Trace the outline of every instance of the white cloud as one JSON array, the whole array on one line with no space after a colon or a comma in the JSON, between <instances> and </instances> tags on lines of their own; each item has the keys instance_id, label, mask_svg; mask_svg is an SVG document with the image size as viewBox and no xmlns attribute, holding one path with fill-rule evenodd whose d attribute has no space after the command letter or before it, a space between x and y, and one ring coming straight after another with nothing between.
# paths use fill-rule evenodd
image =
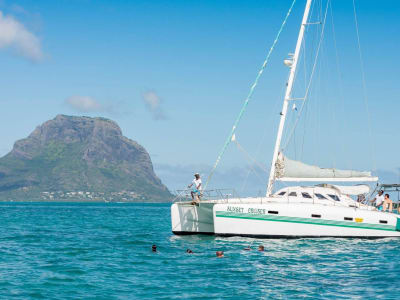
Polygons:
<instances>
[{"instance_id":1,"label":"white cloud","mask_svg":"<svg viewBox=\"0 0 400 300\"><path fill-rule=\"evenodd\" d=\"M154 120L163 120L167 119L167 117L162 107L162 101L161 99L156 92L152 91L148 91L142 94L142 96L143 100L148 111L150 111Z\"/></svg>"},{"instance_id":2,"label":"white cloud","mask_svg":"<svg viewBox=\"0 0 400 300\"><path fill-rule=\"evenodd\" d=\"M73 109L80 112L94 112L103 111L103 107L99 102L92 98L87 96L71 96L65 100L65 103Z\"/></svg>"},{"instance_id":3,"label":"white cloud","mask_svg":"<svg viewBox=\"0 0 400 300\"><path fill-rule=\"evenodd\" d=\"M0 48L11 48L15 50L18 54L33 61L38 61L42 59L43 55L40 42L38 38L32 33L27 30L24 25L17 21L11 16L5 16L0 10Z\"/></svg>"}]
</instances>

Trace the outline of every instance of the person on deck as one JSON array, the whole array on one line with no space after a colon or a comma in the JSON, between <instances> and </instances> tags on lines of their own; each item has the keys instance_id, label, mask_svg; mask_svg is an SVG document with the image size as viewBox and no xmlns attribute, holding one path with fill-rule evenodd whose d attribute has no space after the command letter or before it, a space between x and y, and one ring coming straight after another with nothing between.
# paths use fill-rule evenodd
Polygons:
<instances>
[{"instance_id":1,"label":"person on deck","mask_svg":"<svg viewBox=\"0 0 400 300\"><path fill-rule=\"evenodd\" d=\"M376 208L379 209L382 205L384 201L383 190L380 190L376 196L372 201L374 203L375 203Z\"/></svg>"},{"instance_id":2,"label":"person on deck","mask_svg":"<svg viewBox=\"0 0 400 300\"><path fill-rule=\"evenodd\" d=\"M357 196L357 202L360 203L364 203L366 199L365 196L366 195L361 194Z\"/></svg>"},{"instance_id":3,"label":"person on deck","mask_svg":"<svg viewBox=\"0 0 400 300\"><path fill-rule=\"evenodd\" d=\"M389 206L389 212L392 212L393 205L393 201L389 198L389 194L385 194L383 204L383 211L386 211Z\"/></svg>"},{"instance_id":4,"label":"person on deck","mask_svg":"<svg viewBox=\"0 0 400 300\"><path fill-rule=\"evenodd\" d=\"M195 173L197 174L194 174L195 178L192 182L188 187L189 188L193 187L193 189L191 192L191 196L193 201L199 201L201 196L202 184L201 179L199 173Z\"/></svg>"}]
</instances>

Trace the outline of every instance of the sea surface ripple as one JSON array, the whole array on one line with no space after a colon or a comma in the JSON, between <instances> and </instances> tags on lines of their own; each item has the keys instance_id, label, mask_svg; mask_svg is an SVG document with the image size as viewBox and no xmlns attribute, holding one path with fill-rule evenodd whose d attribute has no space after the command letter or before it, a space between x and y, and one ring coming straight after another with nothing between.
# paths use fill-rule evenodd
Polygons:
<instances>
[{"instance_id":1,"label":"sea surface ripple","mask_svg":"<svg viewBox=\"0 0 400 300\"><path fill-rule=\"evenodd\" d=\"M365 239L271 239L223 238L211 236L173 236L170 227L170 204L124 204L42 203L0 203L0 299L214 299L400 299L400 239L369 240ZM265 246L265 252L243 250L251 244L254 250L261 244ZM219 259L215 257L216 250L224 250L225 257ZM158 246L158 253L151 252L152 243ZM189 247L195 254L186 254Z\"/></svg>"}]
</instances>

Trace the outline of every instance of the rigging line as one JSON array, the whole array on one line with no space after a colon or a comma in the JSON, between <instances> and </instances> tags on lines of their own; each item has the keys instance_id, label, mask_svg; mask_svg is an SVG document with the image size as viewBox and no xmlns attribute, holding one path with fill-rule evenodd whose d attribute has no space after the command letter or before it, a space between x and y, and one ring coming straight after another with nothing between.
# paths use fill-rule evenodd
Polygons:
<instances>
[{"instance_id":1,"label":"rigging line","mask_svg":"<svg viewBox=\"0 0 400 300\"><path fill-rule=\"evenodd\" d=\"M318 99L321 75L320 77L321 69L320 65L316 65L317 56L315 52L319 45L322 31L322 26L318 26L312 36L312 44L309 52L315 56L310 55L310 61L309 68L311 72L306 85L305 92L306 93L308 86L312 80L319 83L309 87L307 102L305 105L301 113L303 117L302 120L304 119L304 137L308 136L309 129L307 122L306 115L304 118L304 114L310 110L310 106L314 105L315 109L311 109L311 111L315 111L316 113L311 114L309 123L311 126L311 128L315 130L310 136L311 145L317 145L319 141L319 115L320 117L318 102L314 99ZM322 24L321 1L318 1L318 6L316 10L316 17L318 21ZM313 159L312 163L315 163L317 160L317 155L313 155ZM293 130L293 137L295 133L295 130ZM288 144L292 141L288 140ZM298 113L298 119L300 116ZM300 123L300 118L298 122Z\"/></svg>"},{"instance_id":2,"label":"rigging line","mask_svg":"<svg viewBox=\"0 0 400 300\"><path fill-rule=\"evenodd\" d=\"M321 138L321 124L322 108L321 101L317 101L321 99L322 91L322 73L323 69L322 66L322 62L317 65L314 79L315 85L311 89L309 101L307 106L313 104L315 108L316 113L314 114L315 116L313 124L313 128L315 128L315 133L312 137L312 145L316 145L320 144ZM317 165L320 160L321 162L321 152L319 152L313 156L313 161L311 162ZM312 108L311 111L315 111Z\"/></svg>"},{"instance_id":3,"label":"rigging line","mask_svg":"<svg viewBox=\"0 0 400 300\"><path fill-rule=\"evenodd\" d=\"M268 63L271 55L285 26L288 18L290 16L291 12L296 0L293 1L289 9L279 30L272 45L262 66L256 77L255 81L251 87L248 95L240 111L238 116L235 121L231 131L222 149L219 154L215 163L207 179L204 190L207 186L212 177L212 176L222 157L225 152L228 145L230 144L232 137L236 130L237 126L240 121L245 110L252 96L260 78Z\"/></svg>"},{"instance_id":4,"label":"rigging line","mask_svg":"<svg viewBox=\"0 0 400 300\"><path fill-rule=\"evenodd\" d=\"M334 144L333 149L330 154L332 161L332 168L337 168L337 154L340 149L339 147L340 143L338 136L335 132L340 132L340 128L337 121L337 114L335 102L337 101L336 97L332 96L329 92L330 80L327 80L326 76L323 80L323 84L321 84L321 96L327 98L327 92L332 100L328 102L329 109L331 113L331 124L330 129L333 139ZM326 74L324 73L329 72L329 66L328 61L326 58L329 54L327 49L326 49L329 45L326 48L324 43L321 48L321 73Z\"/></svg>"},{"instance_id":5,"label":"rigging line","mask_svg":"<svg viewBox=\"0 0 400 300\"><path fill-rule=\"evenodd\" d=\"M265 140L267 133L272 126L273 128L274 121L275 119L271 115L267 120L269 126L265 126L264 132L262 137L259 142L257 148L255 155L256 158L259 154L261 150L261 147ZM241 189L242 194L244 190L247 185L248 178L250 174L251 170L248 170L244 181L243 182ZM272 111L276 111L280 102L279 103L276 99L272 110ZM285 87L283 86L280 94L281 94L283 98Z\"/></svg>"},{"instance_id":6,"label":"rigging line","mask_svg":"<svg viewBox=\"0 0 400 300\"><path fill-rule=\"evenodd\" d=\"M307 56L308 52L306 52L306 45L308 38L307 34L304 36L303 49L303 54L304 74L304 91L308 90L307 89L307 71L308 67L307 62L308 64ZM308 105L306 105L305 108L305 115L303 133L301 144L301 150L299 158L300 162L303 158L304 150L304 147L306 135L308 110ZM313 4L312 9L310 15L312 15L313 9L315 5L316 7L316 0ZM313 35L312 41L312 45L313 45L314 45L315 39L315 35ZM310 27L307 27L306 33L308 33L308 28ZM321 16L318 16L319 21L321 18ZM311 48L312 50L313 46Z\"/></svg>"},{"instance_id":7,"label":"rigging line","mask_svg":"<svg viewBox=\"0 0 400 300\"><path fill-rule=\"evenodd\" d=\"M308 104L305 108L304 126L303 129L303 135L301 147L301 153L299 159L301 161L303 160L304 148L306 133L306 129L308 113Z\"/></svg>"},{"instance_id":8,"label":"rigging line","mask_svg":"<svg viewBox=\"0 0 400 300\"><path fill-rule=\"evenodd\" d=\"M234 142L237 146L238 148L250 162L249 167L260 180L262 182L264 182L265 179L261 177L255 169L252 164L254 164L267 174L267 170L254 159L243 149L239 143L235 140Z\"/></svg>"},{"instance_id":9,"label":"rigging line","mask_svg":"<svg viewBox=\"0 0 400 300\"><path fill-rule=\"evenodd\" d=\"M294 143L293 141L294 148L293 146L294 150L294 156L295 158L294 157L295 161L297 158L296 143L296 134L294 134ZM293 114L293 121L295 121L295 118L296 116L297 115ZM293 111L293 108L292 109ZM297 109L296 110L297 112Z\"/></svg>"},{"instance_id":10,"label":"rigging line","mask_svg":"<svg viewBox=\"0 0 400 300\"><path fill-rule=\"evenodd\" d=\"M304 43L302 44L303 48L303 56L304 74L304 89L308 88L307 87L307 73L306 56L306 42L304 37ZM299 158L300 162L302 159L304 143L305 135L304 133L303 136L301 138L301 143L302 145L301 150L299 154ZM307 28L308 30L308 27ZM306 113L307 115L307 112Z\"/></svg>"},{"instance_id":11,"label":"rigging line","mask_svg":"<svg viewBox=\"0 0 400 300\"><path fill-rule=\"evenodd\" d=\"M340 113L344 116L344 99L342 73L340 69L339 52L338 52L336 36L334 22L333 12L332 1L330 4L331 23L332 27L333 39L335 52L336 64L336 70L338 78L339 90L339 94L341 109ZM347 118L344 118L340 123L342 126L341 132L344 133L345 129L349 127L348 125ZM342 144L343 153L349 152L349 148L348 144L350 143L345 142L343 146ZM352 170L353 168L351 162L351 160L347 159L347 161L348 169Z\"/></svg>"},{"instance_id":12,"label":"rigging line","mask_svg":"<svg viewBox=\"0 0 400 300\"><path fill-rule=\"evenodd\" d=\"M240 151L245 154L245 155L248 159L248 160L252 162L259 168L263 171L267 173L267 169L255 159L252 157L250 155L237 141L238 140L234 140L234 142L237 146Z\"/></svg>"},{"instance_id":13,"label":"rigging line","mask_svg":"<svg viewBox=\"0 0 400 300\"><path fill-rule=\"evenodd\" d=\"M304 73L304 89L308 88L307 87L307 73L306 56L306 40L304 36L304 41L302 45L303 51L302 50L303 56Z\"/></svg>"},{"instance_id":14,"label":"rigging line","mask_svg":"<svg viewBox=\"0 0 400 300\"><path fill-rule=\"evenodd\" d=\"M321 32L320 41L319 41L316 55L312 69L309 83L307 87L303 102L299 112L294 126L290 132L288 139L285 144L282 150L286 148L291 139L295 129L297 126L304 107L307 101L309 92L313 77L317 63L322 42L323 39L327 13L328 9L328 5L330 2L330 0L328 0L328 2L325 10L324 19Z\"/></svg>"},{"instance_id":15,"label":"rigging line","mask_svg":"<svg viewBox=\"0 0 400 300\"><path fill-rule=\"evenodd\" d=\"M371 124L371 119L369 107L368 102L366 87L366 82L365 78L364 65L362 56L360 38L359 33L357 16L356 11L355 0L353 0L353 7L355 23L357 36L358 48L361 72L362 74L363 94L364 102L366 109L368 121L369 137L372 142L373 140ZM372 143L372 151L373 169L376 170L376 154L375 143Z\"/></svg>"},{"instance_id":16,"label":"rigging line","mask_svg":"<svg viewBox=\"0 0 400 300\"><path fill-rule=\"evenodd\" d=\"M249 169L254 173L260 182L265 182L265 178L262 178L261 176L250 162L249 167Z\"/></svg>"}]
</instances>

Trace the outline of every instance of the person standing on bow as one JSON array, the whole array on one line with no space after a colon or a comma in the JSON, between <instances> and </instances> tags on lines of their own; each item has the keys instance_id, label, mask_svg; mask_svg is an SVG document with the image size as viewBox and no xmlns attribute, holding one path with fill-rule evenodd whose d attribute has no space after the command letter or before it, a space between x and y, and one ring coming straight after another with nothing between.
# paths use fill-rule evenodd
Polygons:
<instances>
[{"instance_id":1,"label":"person standing on bow","mask_svg":"<svg viewBox=\"0 0 400 300\"><path fill-rule=\"evenodd\" d=\"M195 178L192 182L188 187L189 188L193 187L193 189L191 192L191 196L193 201L199 201L201 196L202 184L201 178L199 173L195 173L194 176Z\"/></svg>"}]
</instances>

